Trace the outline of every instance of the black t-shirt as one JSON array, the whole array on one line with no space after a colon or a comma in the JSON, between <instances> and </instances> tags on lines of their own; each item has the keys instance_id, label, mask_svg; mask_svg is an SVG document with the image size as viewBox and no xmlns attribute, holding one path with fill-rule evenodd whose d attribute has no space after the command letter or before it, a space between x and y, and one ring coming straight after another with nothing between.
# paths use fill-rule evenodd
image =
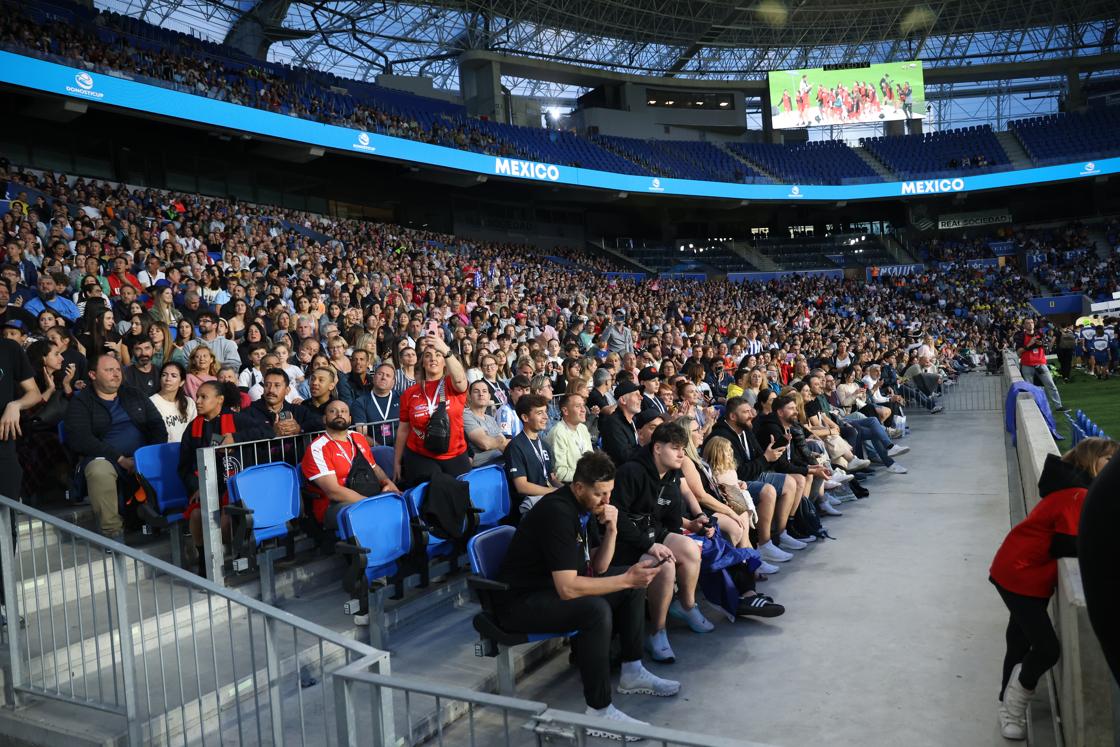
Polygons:
<instances>
[{"instance_id":1,"label":"black t-shirt","mask_svg":"<svg viewBox=\"0 0 1120 747\"><path fill-rule=\"evenodd\" d=\"M598 407L602 408L610 406L610 403L604 394L597 389L592 388L587 399L587 407Z\"/></svg>"},{"instance_id":2,"label":"black t-shirt","mask_svg":"<svg viewBox=\"0 0 1120 747\"><path fill-rule=\"evenodd\" d=\"M548 474L552 472L552 460L550 451L540 434L535 441L531 441L523 431L512 439L505 452L507 474L512 488L514 479L518 477L526 477L531 484L543 486L549 486Z\"/></svg>"},{"instance_id":3,"label":"black t-shirt","mask_svg":"<svg viewBox=\"0 0 1120 747\"><path fill-rule=\"evenodd\" d=\"M587 575L590 553L599 543L598 527L596 521L587 521L586 533L582 526L581 516L587 516L576 500L569 486L564 486L555 492L542 498L531 511L524 515L511 542L499 573L499 580L509 584L513 590L534 590L555 588L551 574L556 571L575 570L580 575Z\"/></svg>"},{"instance_id":4,"label":"black t-shirt","mask_svg":"<svg viewBox=\"0 0 1120 747\"><path fill-rule=\"evenodd\" d=\"M17 342L7 339L0 339L0 412L10 403L23 396L23 389L20 383L34 377L34 373L26 353Z\"/></svg>"}]
</instances>

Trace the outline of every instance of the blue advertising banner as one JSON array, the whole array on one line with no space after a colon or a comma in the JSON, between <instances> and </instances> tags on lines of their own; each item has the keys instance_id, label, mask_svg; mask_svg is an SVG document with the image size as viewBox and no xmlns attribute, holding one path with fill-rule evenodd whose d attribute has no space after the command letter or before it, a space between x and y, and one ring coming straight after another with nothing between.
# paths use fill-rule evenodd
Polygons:
<instances>
[{"instance_id":1,"label":"blue advertising banner","mask_svg":"<svg viewBox=\"0 0 1120 747\"><path fill-rule=\"evenodd\" d=\"M996 257L1005 256L1012 256L1017 252L1013 241L993 241L988 243L992 252Z\"/></svg>"},{"instance_id":2,"label":"blue advertising banner","mask_svg":"<svg viewBox=\"0 0 1120 747\"><path fill-rule=\"evenodd\" d=\"M1030 304L1040 315L1059 314L1071 314L1078 315L1087 314L1091 303L1089 298L1081 294L1068 294L1066 295L1034 298L1030 300Z\"/></svg>"},{"instance_id":3,"label":"blue advertising banner","mask_svg":"<svg viewBox=\"0 0 1120 747\"><path fill-rule=\"evenodd\" d=\"M966 260L963 264L970 267L977 268L982 268L1000 267L1000 262L999 258L983 258ZM939 262L937 266L939 270L944 271L952 270L962 263L957 262Z\"/></svg>"},{"instance_id":4,"label":"blue advertising banner","mask_svg":"<svg viewBox=\"0 0 1120 747\"><path fill-rule=\"evenodd\" d=\"M923 273L926 268L924 264L900 264L896 265L878 266L878 269L880 277L900 277ZM867 280L873 280L872 267L866 268L866 276Z\"/></svg>"},{"instance_id":5,"label":"blue advertising banner","mask_svg":"<svg viewBox=\"0 0 1120 747\"><path fill-rule=\"evenodd\" d=\"M818 270L778 271L768 272L746 272L730 273L726 276L728 281L737 283L746 282L768 282L794 276L804 276L823 277L831 279L841 279L845 276L842 269L820 269Z\"/></svg>"},{"instance_id":6,"label":"blue advertising banner","mask_svg":"<svg viewBox=\"0 0 1120 747\"><path fill-rule=\"evenodd\" d=\"M1046 263L1047 259L1047 255L1043 252L1034 252L1027 255L1026 259L1027 269L1032 270L1041 265Z\"/></svg>"},{"instance_id":7,"label":"blue advertising banner","mask_svg":"<svg viewBox=\"0 0 1120 747\"><path fill-rule=\"evenodd\" d=\"M844 185L744 184L628 175L482 154L311 121L171 90L103 73L95 73L0 50L0 83L42 91L91 103L127 109L360 155L421 164L496 177L608 190L625 193L688 196L740 200L781 201L836 201L911 197L968 192L1120 173L1120 157L962 177Z\"/></svg>"},{"instance_id":8,"label":"blue advertising banner","mask_svg":"<svg viewBox=\"0 0 1120 747\"><path fill-rule=\"evenodd\" d=\"M697 281L702 282L707 279L707 275L702 272L667 272L663 273L660 273L658 277L664 279L680 280Z\"/></svg>"}]
</instances>

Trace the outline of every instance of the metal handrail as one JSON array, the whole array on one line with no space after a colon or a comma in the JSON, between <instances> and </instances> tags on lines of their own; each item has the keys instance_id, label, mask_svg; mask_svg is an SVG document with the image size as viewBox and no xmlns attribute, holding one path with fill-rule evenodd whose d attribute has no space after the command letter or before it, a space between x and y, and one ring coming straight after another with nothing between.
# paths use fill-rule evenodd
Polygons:
<instances>
[{"instance_id":1,"label":"metal handrail","mask_svg":"<svg viewBox=\"0 0 1120 747\"><path fill-rule=\"evenodd\" d=\"M410 696L426 696L436 699L437 730L442 729L444 716L438 712L443 701L467 704L470 720L466 727L470 732L470 744L476 744L474 714L475 708L491 708L501 713L507 745L512 744L509 734L510 715L524 718L531 728L557 734L563 731L578 744L584 744L590 730L605 731L649 740L656 744L689 747L770 747L764 743L701 734L645 724L624 724L599 717L551 708L546 703L513 697L475 691L465 688L412 677L386 676L370 672L368 662L357 661L332 672L337 702L360 702L355 693L355 685L367 685L378 702L391 709L393 702L384 691L398 691ZM358 744L358 725L353 712L347 713L341 708L338 713L339 745ZM410 718L407 733L394 736L405 745L414 745Z\"/></svg>"},{"instance_id":2,"label":"metal handrail","mask_svg":"<svg viewBox=\"0 0 1120 747\"><path fill-rule=\"evenodd\" d=\"M182 729L185 742L189 730L231 729L234 717L239 735L243 728L271 734L273 743L287 743L298 730L303 745L317 711L304 708L305 689L315 684L315 666L325 679L331 669L359 659L384 674L389 672L389 653L196 575L167 562L5 496L0 496L0 579L4 588L9 679L5 688L9 706L18 706L27 694L118 714L126 719L129 744L141 745L147 736L170 739L171 729ZM16 551L14 526L18 515L27 516L25 546ZM329 708L326 684L320 693L322 710Z\"/></svg>"},{"instance_id":3,"label":"metal handrail","mask_svg":"<svg viewBox=\"0 0 1120 747\"><path fill-rule=\"evenodd\" d=\"M270 459L256 460L258 454L271 454L275 448L280 450L280 461L285 461L290 448L293 459L290 463L297 465L304 447L326 431L316 431L287 436L243 442L227 445L199 448L196 455L199 483L199 508L202 526L203 563L206 569L207 578L219 586L224 586L225 555L221 527L221 496L222 492L220 462L226 455L238 454L240 467L244 467L246 453L253 454L255 464L276 460ZM370 436L378 426L390 425L397 426L399 419L352 424L350 430L360 432L371 439L371 445L380 445L376 437Z\"/></svg>"}]
</instances>

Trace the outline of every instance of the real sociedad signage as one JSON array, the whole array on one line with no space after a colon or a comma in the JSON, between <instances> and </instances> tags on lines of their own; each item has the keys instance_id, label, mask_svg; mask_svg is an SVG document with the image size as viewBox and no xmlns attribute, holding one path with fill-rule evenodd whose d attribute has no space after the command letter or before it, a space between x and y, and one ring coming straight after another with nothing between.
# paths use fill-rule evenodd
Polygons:
<instances>
[{"instance_id":1,"label":"real sociedad signage","mask_svg":"<svg viewBox=\"0 0 1120 747\"><path fill-rule=\"evenodd\" d=\"M1120 157L942 179L878 182L838 185L720 182L633 175L501 157L358 130L239 105L172 89L164 81L154 85L100 70L90 71L0 50L0 83L109 105L178 120L183 120L269 138L328 148L332 150L483 175L629 193L733 200L830 202L877 199L885 200L984 190L1120 174Z\"/></svg>"}]
</instances>

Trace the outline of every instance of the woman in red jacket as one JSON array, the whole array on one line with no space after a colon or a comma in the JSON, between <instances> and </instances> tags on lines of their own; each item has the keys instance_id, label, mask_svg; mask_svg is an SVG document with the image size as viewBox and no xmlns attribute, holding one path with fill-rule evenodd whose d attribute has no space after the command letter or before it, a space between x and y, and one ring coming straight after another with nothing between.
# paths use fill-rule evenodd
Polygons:
<instances>
[{"instance_id":1,"label":"woman in red jacket","mask_svg":"<svg viewBox=\"0 0 1120 747\"><path fill-rule=\"evenodd\" d=\"M1039 483L1040 501L1025 519L1012 529L997 552L990 570L990 578L1011 614L1006 633L1007 650L1004 660L999 715L1002 736L1009 739L1026 739L1026 709L1038 681L1058 660L1060 652L1059 642L1047 611L1048 603L1057 585L1057 558L1076 556L1077 530L1083 503L1090 484L1120 447L1114 440L1089 437L1060 458L1052 454L1047 457Z\"/></svg>"}]
</instances>

